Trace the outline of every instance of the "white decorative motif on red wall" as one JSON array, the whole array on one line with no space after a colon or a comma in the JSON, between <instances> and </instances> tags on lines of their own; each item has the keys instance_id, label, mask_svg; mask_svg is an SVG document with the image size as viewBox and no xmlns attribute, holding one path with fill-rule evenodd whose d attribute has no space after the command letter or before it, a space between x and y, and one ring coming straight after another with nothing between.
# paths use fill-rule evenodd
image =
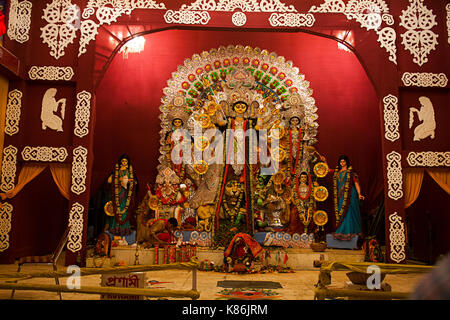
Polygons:
<instances>
[{"instance_id":1,"label":"white decorative motif on red wall","mask_svg":"<svg viewBox=\"0 0 450 320\"><path fill-rule=\"evenodd\" d=\"M41 28L41 37L44 43L48 45L50 49L50 55L57 59L58 59L65 55L65 50L67 46L73 42L76 36L77 27L73 24L80 18L80 14L78 6L72 4L70 0L53 0L51 3L47 4L42 17L47 23L47 25Z\"/></svg>"},{"instance_id":2,"label":"white decorative motif on red wall","mask_svg":"<svg viewBox=\"0 0 450 320\"><path fill-rule=\"evenodd\" d=\"M429 73L425 72L419 73L413 73L405 72L402 77L403 84L406 86L430 87L446 87L448 82L447 76L443 73L435 74L437 73Z\"/></svg>"},{"instance_id":3,"label":"white decorative motif on red wall","mask_svg":"<svg viewBox=\"0 0 450 320\"><path fill-rule=\"evenodd\" d=\"M384 0L350 0L347 4L342 0L325 0L324 3L319 6L312 6L308 12L325 13L343 13L349 20L353 19L360 23L361 27L366 29L375 31L377 33L378 37L377 41L380 42L380 47L385 49L389 56L389 60L397 65L396 50L397 52L395 43L396 39L396 31L391 27L394 23L393 15L389 14L389 9ZM389 26L382 27L383 23Z\"/></svg>"},{"instance_id":4,"label":"white decorative motif on red wall","mask_svg":"<svg viewBox=\"0 0 450 320\"><path fill-rule=\"evenodd\" d=\"M83 91L77 94L77 102L75 114L75 124L74 133L77 137L81 138L85 136L89 133L90 112L91 104L91 95L88 91Z\"/></svg>"},{"instance_id":5,"label":"white decorative motif on red wall","mask_svg":"<svg viewBox=\"0 0 450 320\"><path fill-rule=\"evenodd\" d=\"M110 25L111 23L116 22L118 18L125 14L130 15L134 9L166 9L165 3L158 3L152 0L90 0L88 3L81 16L84 20L80 23L80 29L81 33L78 57L86 53L88 44L95 39L98 33L98 28L102 25L106 24ZM96 22L90 17L95 14Z\"/></svg>"},{"instance_id":6,"label":"white decorative motif on red wall","mask_svg":"<svg viewBox=\"0 0 450 320\"><path fill-rule=\"evenodd\" d=\"M84 220L83 216L84 212L84 208L79 202L75 202L72 207L69 213L69 232L68 236L67 249L72 252L76 252L82 249L82 244L83 228Z\"/></svg>"},{"instance_id":7,"label":"white decorative motif on red wall","mask_svg":"<svg viewBox=\"0 0 450 320\"><path fill-rule=\"evenodd\" d=\"M438 152L426 151L424 152L410 152L407 157L407 162L409 166L414 167L418 166L429 167L437 167L441 166L450 167L450 152Z\"/></svg>"},{"instance_id":8,"label":"white decorative motif on red wall","mask_svg":"<svg viewBox=\"0 0 450 320\"><path fill-rule=\"evenodd\" d=\"M32 3L29 1L25 1L11 0L10 5L8 21L7 32L8 37L12 40L14 40L20 43L26 43L29 39L29 34L31 23Z\"/></svg>"},{"instance_id":9,"label":"white decorative motif on red wall","mask_svg":"<svg viewBox=\"0 0 450 320\"><path fill-rule=\"evenodd\" d=\"M240 12L242 11L238 11L234 13L233 13L232 17L232 21L235 26L243 26L247 22L247 18L245 14L246 13Z\"/></svg>"},{"instance_id":10,"label":"white decorative motif on red wall","mask_svg":"<svg viewBox=\"0 0 450 320\"><path fill-rule=\"evenodd\" d=\"M305 26L310 27L314 25L315 20L314 15L310 14L290 13L272 13L269 18L269 22L271 26L276 27L282 26L293 27L301 27Z\"/></svg>"},{"instance_id":11,"label":"white decorative motif on red wall","mask_svg":"<svg viewBox=\"0 0 450 320\"><path fill-rule=\"evenodd\" d=\"M181 6L181 10L194 10L217 11L226 11L231 12L236 10L240 10L244 12L298 12L293 5L286 5L279 0L263 0L259 1L255 0L218 0L220 1L212 0L197 0L189 5L185 4Z\"/></svg>"},{"instance_id":12,"label":"white decorative motif on red wall","mask_svg":"<svg viewBox=\"0 0 450 320\"><path fill-rule=\"evenodd\" d=\"M397 212L392 213L394 214L389 215L389 229L390 251L390 259L395 262L398 263L402 262L406 257L405 249L406 243L405 238L406 240L405 233L405 224L402 219L402 217L397 214Z\"/></svg>"},{"instance_id":13,"label":"white decorative motif on red wall","mask_svg":"<svg viewBox=\"0 0 450 320\"><path fill-rule=\"evenodd\" d=\"M68 67L46 66L32 66L29 71L28 74L31 80L37 80L58 81L58 80L65 81L69 81L73 79L74 73L72 67Z\"/></svg>"},{"instance_id":14,"label":"white decorative motif on red wall","mask_svg":"<svg viewBox=\"0 0 450 320\"><path fill-rule=\"evenodd\" d=\"M87 158L88 150L81 146L73 149L72 172L72 180L71 191L78 195L86 191L86 186L87 164Z\"/></svg>"},{"instance_id":15,"label":"white decorative motif on red wall","mask_svg":"<svg viewBox=\"0 0 450 320\"><path fill-rule=\"evenodd\" d=\"M410 4L406 10L402 10L400 17L401 22L398 24L408 30L405 33L401 34L402 39L402 43L406 49L413 55L413 62L421 66L427 62L429 53L436 48L438 41L437 42L438 35L434 33L431 29L437 25L436 18L431 9L429 9L424 5L423 0L409 0Z\"/></svg>"},{"instance_id":16,"label":"white decorative motif on red wall","mask_svg":"<svg viewBox=\"0 0 450 320\"><path fill-rule=\"evenodd\" d=\"M398 99L397 97L392 95L388 95L383 98L384 109L383 110L384 121L385 133L385 138L390 141L393 142L400 138L399 127Z\"/></svg>"},{"instance_id":17,"label":"white decorative motif on red wall","mask_svg":"<svg viewBox=\"0 0 450 320\"><path fill-rule=\"evenodd\" d=\"M23 160L28 161L56 162L64 162L68 155L66 148L62 147L34 147L26 146L22 151L21 155L22 155Z\"/></svg>"},{"instance_id":18,"label":"white decorative motif on red wall","mask_svg":"<svg viewBox=\"0 0 450 320\"><path fill-rule=\"evenodd\" d=\"M403 192L402 188L403 180L401 159L401 155L394 151L393 151L386 155L387 161L387 174L388 194L389 198L394 200L398 200L403 197Z\"/></svg>"},{"instance_id":19,"label":"white decorative motif on red wall","mask_svg":"<svg viewBox=\"0 0 450 320\"><path fill-rule=\"evenodd\" d=\"M10 247L9 234L11 230L13 206L10 204L6 202L4 202L0 208L0 252L2 252L6 250Z\"/></svg>"},{"instance_id":20,"label":"white decorative motif on red wall","mask_svg":"<svg viewBox=\"0 0 450 320\"><path fill-rule=\"evenodd\" d=\"M181 24L185 24L189 25L198 24L206 25L210 21L211 17L207 11L193 11L183 10L177 11L169 10L165 12L164 18L166 23Z\"/></svg>"},{"instance_id":21,"label":"white decorative motif on red wall","mask_svg":"<svg viewBox=\"0 0 450 320\"><path fill-rule=\"evenodd\" d=\"M18 149L10 144L9 146L3 149L2 168L1 174L1 178L0 191L7 192L13 190L15 186L15 181L17 166L17 157Z\"/></svg>"},{"instance_id":22,"label":"white decorative motif on red wall","mask_svg":"<svg viewBox=\"0 0 450 320\"><path fill-rule=\"evenodd\" d=\"M449 45L450 43L450 4L449 2L446 6L447 16L447 26L448 40Z\"/></svg>"},{"instance_id":23,"label":"white decorative motif on red wall","mask_svg":"<svg viewBox=\"0 0 450 320\"><path fill-rule=\"evenodd\" d=\"M6 108L5 123L5 133L11 136L19 132L19 126L21 114L22 97L23 95L21 91L14 89L8 93L8 99Z\"/></svg>"}]
</instances>

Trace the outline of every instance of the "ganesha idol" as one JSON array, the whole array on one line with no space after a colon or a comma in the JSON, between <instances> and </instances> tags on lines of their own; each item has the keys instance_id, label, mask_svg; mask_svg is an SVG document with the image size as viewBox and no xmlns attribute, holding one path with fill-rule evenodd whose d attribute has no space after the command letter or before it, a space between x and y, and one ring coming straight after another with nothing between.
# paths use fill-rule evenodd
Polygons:
<instances>
[{"instance_id":1,"label":"ganesha idol","mask_svg":"<svg viewBox=\"0 0 450 320\"><path fill-rule=\"evenodd\" d=\"M168 219L172 217L176 218L180 225L182 221L182 215L184 211L188 206L188 202L187 202L190 192L193 187L191 182L187 179L182 182L179 176L171 169L171 168L167 167L159 173L156 179L156 185L155 196L154 198L158 200L157 203L154 203L153 208L155 211L155 217L158 218Z\"/></svg>"}]
</instances>

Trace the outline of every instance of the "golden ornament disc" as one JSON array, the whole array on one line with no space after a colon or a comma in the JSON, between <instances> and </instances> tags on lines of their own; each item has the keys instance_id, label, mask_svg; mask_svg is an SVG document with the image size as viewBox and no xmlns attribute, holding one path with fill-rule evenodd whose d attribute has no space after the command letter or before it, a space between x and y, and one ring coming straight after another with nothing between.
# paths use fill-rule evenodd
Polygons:
<instances>
[{"instance_id":1,"label":"golden ornament disc","mask_svg":"<svg viewBox=\"0 0 450 320\"><path fill-rule=\"evenodd\" d=\"M148 201L148 204L149 208L156 211L158 208L159 199L158 198L156 195L152 195L152 197L151 195Z\"/></svg>"},{"instance_id":2,"label":"golden ornament disc","mask_svg":"<svg viewBox=\"0 0 450 320\"><path fill-rule=\"evenodd\" d=\"M269 137L276 139L280 139L284 136L285 132L285 129L282 127L278 125L276 125L271 128L269 132Z\"/></svg>"},{"instance_id":3,"label":"golden ornament disc","mask_svg":"<svg viewBox=\"0 0 450 320\"><path fill-rule=\"evenodd\" d=\"M195 147L200 150L203 151L209 147L210 143L210 142L207 137L202 136L196 139L195 140Z\"/></svg>"},{"instance_id":4,"label":"golden ornament disc","mask_svg":"<svg viewBox=\"0 0 450 320\"><path fill-rule=\"evenodd\" d=\"M109 216L114 216L114 211L112 201L108 201L105 205L104 208L105 214Z\"/></svg>"},{"instance_id":5,"label":"golden ornament disc","mask_svg":"<svg viewBox=\"0 0 450 320\"><path fill-rule=\"evenodd\" d=\"M285 179L285 174L281 171L277 171L279 172L275 173L274 178L273 176L274 183L279 185L283 183Z\"/></svg>"},{"instance_id":6,"label":"golden ornament disc","mask_svg":"<svg viewBox=\"0 0 450 320\"><path fill-rule=\"evenodd\" d=\"M297 93L293 93L288 99L288 103L291 105L298 105L302 103L302 100L299 94Z\"/></svg>"},{"instance_id":7,"label":"golden ornament disc","mask_svg":"<svg viewBox=\"0 0 450 320\"><path fill-rule=\"evenodd\" d=\"M322 226L326 224L328 221L328 216L326 212L322 210L319 210L314 213L313 218L314 223L318 226Z\"/></svg>"},{"instance_id":8,"label":"golden ornament disc","mask_svg":"<svg viewBox=\"0 0 450 320\"><path fill-rule=\"evenodd\" d=\"M201 114L197 116L196 119L200 124L202 128L208 128L210 126L211 122L210 118L208 114Z\"/></svg>"},{"instance_id":9,"label":"golden ornament disc","mask_svg":"<svg viewBox=\"0 0 450 320\"><path fill-rule=\"evenodd\" d=\"M323 186L319 186L314 189L314 198L318 201L325 201L328 197L328 190Z\"/></svg>"},{"instance_id":10,"label":"golden ornament disc","mask_svg":"<svg viewBox=\"0 0 450 320\"><path fill-rule=\"evenodd\" d=\"M213 116L216 113L217 107L215 103L216 102L211 101L210 104L209 102L206 108L206 111L209 116Z\"/></svg>"},{"instance_id":11,"label":"golden ornament disc","mask_svg":"<svg viewBox=\"0 0 450 320\"><path fill-rule=\"evenodd\" d=\"M286 153L284 149L278 147L271 150L271 157L276 161L280 162L284 160L286 156Z\"/></svg>"},{"instance_id":12,"label":"golden ornament disc","mask_svg":"<svg viewBox=\"0 0 450 320\"><path fill-rule=\"evenodd\" d=\"M261 107L263 108L258 108L258 114L262 115L266 113L267 112L267 108L265 107Z\"/></svg>"},{"instance_id":13,"label":"golden ornament disc","mask_svg":"<svg viewBox=\"0 0 450 320\"><path fill-rule=\"evenodd\" d=\"M180 107L180 106L184 105L184 97L182 96L176 96L173 101L173 103L176 107Z\"/></svg>"},{"instance_id":14,"label":"golden ornament disc","mask_svg":"<svg viewBox=\"0 0 450 320\"><path fill-rule=\"evenodd\" d=\"M318 162L314 167L314 173L315 173L317 177L321 178L326 176L328 174L329 170L328 165L324 162Z\"/></svg>"},{"instance_id":15,"label":"golden ornament disc","mask_svg":"<svg viewBox=\"0 0 450 320\"><path fill-rule=\"evenodd\" d=\"M208 164L203 160L200 161L194 164L194 171L199 174L202 175L206 173L208 169Z\"/></svg>"}]
</instances>

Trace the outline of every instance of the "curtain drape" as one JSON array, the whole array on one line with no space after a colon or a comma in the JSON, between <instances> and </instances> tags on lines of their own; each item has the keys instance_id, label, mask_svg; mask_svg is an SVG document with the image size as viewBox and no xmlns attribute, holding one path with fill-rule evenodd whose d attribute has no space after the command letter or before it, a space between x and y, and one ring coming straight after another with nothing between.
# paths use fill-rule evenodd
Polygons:
<instances>
[{"instance_id":1,"label":"curtain drape","mask_svg":"<svg viewBox=\"0 0 450 320\"><path fill-rule=\"evenodd\" d=\"M434 168L432 169L427 169L427 171L434 181L439 184L439 186L447 192L447 194L450 194L450 169L446 168Z\"/></svg>"},{"instance_id":2,"label":"curtain drape","mask_svg":"<svg viewBox=\"0 0 450 320\"><path fill-rule=\"evenodd\" d=\"M403 173L404 195L404 200L405 208L410 207L417 199L419 195L421 189L423 178L425 171L429 174L432 179L444 190L450 195L450 169L446 168L406 168Z\"/></svg>"},{"instance_id":3,"label":"curtain drape","mask_svg":"<svg viewBox=\"0 0 450 320\"><path fill-rule=\"evenodd\" d=\"M403 180L404 188L404 200L405 208L410 207L417 199L419 195L422 184L424 172L424 168L406 168L403 173L404 181Z\"/></svg>"},{"instance_id":4,"label":"curtain drape","mask_svg":"<svg viewBox=\"0 0 450 320\"><path fill-rule=\"evenodd\" d=\"M47 166L49 164L24 164L20 172L17 183L14 189L9 191L5 193L0 193L1 200L4 200L8 198L12 198L24 188L26 184L27 184L43 171Z\"/></svg>"},{"instance_id":5,"label":"curtain drape","mask_svg":"<svg viewBox=\"0 0 450 320\"><path fill-rule=\"evenodd\" d=\"M60 192L66 199L70 198L71 171L71 167L70 164L66 164L54 163L50 165L50 169L54 180Z\"/></svg>"},{"instance_id":6,"label":"curtain drape","mask_svg":"<svg viewBox=\"0 0 450 320\"><path fill-rule=\"evenodd\" d=\"M36 177L48 166L50 166L50 170L53 178L60 192L66 199L70 198L71 170L71 165L69 164L53 163L49 165L47 164L34 164L26 163L22 168L19 175L17 184L14 189L5 193L0 193L0 196L2 200L15 197L25 186L27 184Z\"/></svg>"}]
</instances>

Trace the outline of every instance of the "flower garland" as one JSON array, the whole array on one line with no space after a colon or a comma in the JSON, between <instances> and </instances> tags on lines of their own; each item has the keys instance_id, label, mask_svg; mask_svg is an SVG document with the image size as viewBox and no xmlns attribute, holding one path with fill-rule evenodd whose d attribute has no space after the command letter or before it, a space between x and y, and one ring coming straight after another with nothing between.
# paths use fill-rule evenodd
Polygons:
<instances>
[{"instance_id":1,"label":"flower garland","mask_svg":"<svg viewBox=\"0 0 450 320\"><path fill-rule=\"evenodd\" d=\"M297 169L299 161L299 157L301 148L301 135L302 133L301 128L299 129L297 145L296 158L294 166L293 167L292 160L292 149L293 145L292 140L292 130L293 129L289 128L289 138L290 146L289 163L289 167L291 175L295 175L295 173Z\"/></svg>"},{"instance_id":2,"label":"flower garland","mask_svg":"<svg viewBox=\"0 0 450 320\"><path fill-rule=\"evenodd\" d=\"M173 170L182 180L185 176L185 169L184 162L180 163L181 164L176 164L171 161ZM173 140L172 141L172 136L173 132L170 132L170 136L171 150L173 150L175 146L175 144ZM183 147L182 147L179 153L180 158L183 157ZM184 136L181 136L179 140L180 145L182 145Z\"/></svg>"},{"instance_id":3,"label":"flower garland","mask_svg":"<svg viewBox=\"0 0 450 320\"><path fill-rule=\"evenodd\" d=\"M220 189L219 201L217 206L216 213L216 222L215 226L217 231L219 227L219 221L218 216L220 209L220 207L222 203L224 190L225 188L226 179L229 167L230 160L229 158L231 154L231 149L234 145L231 140L233 139L233 135L232 135L228 137L227 146L225 149L227 150L226 158L225 171L222 180L222 185ZM235 119L233 119L232 122L232 132L234 132L235 126ZM247 120L244 120L243 127L243 131L245 131L247 122Z\"/></svg>"},{"instance_id":4,"label":"flower garland","mask_svg":"<svg viewBox=\"0 0 450 320\"><path fill-rule=\"evenodd\" d=\"M121 215L126 212L127 212L132 198L134 187L134 178L133 169L131 165L129 165L129 172L131 181L128 189L127 198L125 206L121 211L120 206L119 195L120 191L119 174L120 170L118 164L116 164L114 175L114 206L113 204L114 214L115 218L118 224L121 225L125 224L130 218L128 214L122 222Z\"/></svg>"},{"instance_id":5,"label":"flower garland","mask_svg":"<svg viewBox=\"0 0 450 320\"><path fill-rule=\"evenodd\" d=\"M333 183L334 201L334 205L336 221L336 228L339 227L343 220L347 211L349 204L349 191L351 187L350 185L352 180L351 178L352 172L352 168L350 165L346 171L343 179L346 179L344 184L343 201L340 211L338 208L338 195L337 182L339 175L339 170L336 166L335 172L333 176Z\"/></svg>"},{"instance_id":6,"label":"flower garland","mask_svg":"<svg viewBox=\"0 0 450 320\"><path fill-rule=\"evenodd\" d=\"M310 216L308 211L307 215L308 213L306 221L305 219L301 217L302 215L300 212L304 209L301 205L301 201L304 201L308 199L309 198L308 204L308 208L315 208L315 204L314 197L310 197L311 191L309 194L305 199L301 199L299 196L297 192L293 192L293 202L297 208L297 209L306 229L311 219L311 214Z\"/></svg>"}]
</instances>

